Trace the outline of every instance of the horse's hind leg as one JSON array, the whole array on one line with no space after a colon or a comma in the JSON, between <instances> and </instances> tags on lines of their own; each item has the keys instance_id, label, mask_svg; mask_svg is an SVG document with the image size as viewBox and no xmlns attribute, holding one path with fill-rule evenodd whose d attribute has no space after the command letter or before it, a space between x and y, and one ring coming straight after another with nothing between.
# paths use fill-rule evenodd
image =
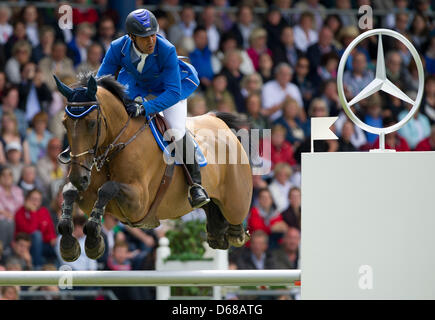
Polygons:
<instances>
[{"instance_id":1,"label":"horse's hind leg","mask_svg":"<svg viewBox=\"0 0 435 320\"><path fill-rule=\"evenodd\" d=\"M249 232L244 230L243 224L236 225L232 225L230 224L228 229L225 235L227 240L228 240L229 244L235 247L242 247L250 238Z\"/></svg>"},{"instance_id":2,"label":"horse's hind leg","mask_svg":"<svg viewBox=\"0 0 435 320\"><path fill-rule=\"evenodd\" d=\"M84 228L84 233L86 234L85 247L86 254L89 258L94 259L98 259L104 254L105 246L103 237L101 235L102 218L106 206L110 200L119 194L120 188L119 183L112 181L110 181L103 184L99 189L97 195L97 200L91 213L90 217L87 222Z\"/></svg>"},{"instance_id":3,"label":"horse's hind leg","mask_svg":"<svg viewBox=\"0 0 435 320\"><path fill-rule=\"evenodd\" d=\"M58 231L61 235L60 246L60 252L63 260L69 262L75 261L79 257L81 253L80 246L76 238L74 238L72 234L74 227L72 220L72 216L73 204L77 200L78 196L78 190L71 184L73 183L69 183L64 186L63 191L63 196L64 200L62 206L62 215L57 227Z\"/></svg>"},{"instance_id":4,"label":"horse's hind leg","mask_svg":"<svg viewBox=\"0 0 435 320\"><path fill-rule=\"evenodd\" d=\"M229 226L229 224L222 214L219 207L212 200L208 204L203 207L205 210L207 218L207 241L210 247L214 249L222 249L224 250L229 248L229 243L226 238L226 234Z\"/></svg>"}]
</instances>

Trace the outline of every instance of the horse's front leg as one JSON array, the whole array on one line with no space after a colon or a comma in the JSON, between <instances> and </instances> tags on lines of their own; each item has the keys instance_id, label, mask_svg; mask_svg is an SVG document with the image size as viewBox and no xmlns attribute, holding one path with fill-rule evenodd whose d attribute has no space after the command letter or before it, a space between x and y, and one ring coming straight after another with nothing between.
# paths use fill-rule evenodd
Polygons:
<instances>
[{"instance_id":1,"label":"horse's front leg","mask_svg":"<svg viewBox=\"0 0 435 320\"><path fill-rule=\"evenodd\" d=\"M87 256L92 259L98 259L104 254L105 246L103 237L101 235L102 218L104 213L105 208L109 201L115 197L120 193L120 184L116 182L112 181L108 181L101 186L98 190L97 194L97 198L90 216L83 230L86 235L85 247L85 251Z\"/></svg>"},{"instance_id":2,"label":"horse's front leg","mask_svg":"<svg viewBox=\"0 0 435 320\"><path fill-rule=\"evenodd\" d=\"M57 227L59 232L62 236L60 242L60 252L63 260L69 262L75 261L79 257L81 253L80 246L76 238L74 238L72 234L74 229L72 218L73 203L78 199L78 192L77 188L72 185L72 183L67 183L63 188L63 196L64 200L62 206L62 215Z\"/></svg>"}]
</instances>

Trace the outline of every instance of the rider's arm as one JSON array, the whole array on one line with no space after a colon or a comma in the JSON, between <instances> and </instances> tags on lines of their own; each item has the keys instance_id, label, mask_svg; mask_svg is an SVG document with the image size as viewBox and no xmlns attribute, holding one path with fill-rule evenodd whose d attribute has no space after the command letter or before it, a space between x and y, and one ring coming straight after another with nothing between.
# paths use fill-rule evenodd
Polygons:
<instances>
[{"instance_id":1,"label":"rider's arm","mask_svg":"<svg viewBox=\"0 0 435 320\"><path fill-rule=\"evenodd\" d=\"M164 68L161 76L164 82L164 87L165 91L156 98L156 99L145 102L144 105L145 111L147 115L157 112L159 112L172 106L177 103L180 99L181 95L181 83L178 58L176 51L173 46L169 51L168 55L165 60Z\"/></svg>"},{"instance_id":2,"label":"rider's arm","mask_svg":"<svg viewBox=\"0 0 435 320\"><path fill-rule=\"evenodd\" d=\"M120 53L112 46L114 45L110 45L109 49L106 54L100 67L97 74L97 78L103 75L113 75L117 72L120 65Z\"/></svg>"}]
</instances>

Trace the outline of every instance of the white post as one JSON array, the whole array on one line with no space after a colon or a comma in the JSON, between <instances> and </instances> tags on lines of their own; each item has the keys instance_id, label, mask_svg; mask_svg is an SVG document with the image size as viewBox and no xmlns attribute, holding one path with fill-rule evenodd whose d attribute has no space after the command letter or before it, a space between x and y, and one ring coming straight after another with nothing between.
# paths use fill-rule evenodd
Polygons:
<instances>
[{"instance_id":1,"label":"white post","mask_svg":"<svg viewBox=\"0 0 435 320\"><path fill-rule=\"evenodd\" d=\"M164 263L164 259L168 257L170 255L171 251L169 247L169 242L168 238L164 237L162 237L159 241L159 247L157 248L156 255L156 270L159 270L163 264ZM156 287L156 299L159 300L169 300L169 299L171 295L170 293L171 287L167 286L160 286Z\"/></svg>"}]
</instances>

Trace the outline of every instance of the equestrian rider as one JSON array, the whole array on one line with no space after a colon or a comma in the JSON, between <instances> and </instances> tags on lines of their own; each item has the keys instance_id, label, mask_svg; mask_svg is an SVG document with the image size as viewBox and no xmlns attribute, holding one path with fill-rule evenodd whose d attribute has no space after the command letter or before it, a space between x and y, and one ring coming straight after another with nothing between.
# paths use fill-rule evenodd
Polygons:
<instances>
[{"instance_id":1,"label":"equestrian rider","mask_svg":"<svg viewBox=\"0 0 435 320\"><path fill-rule=\"evenodd\" d=\"M145 116L161 112L166 120L174 137L176 158L185 164L193 180L193 185L189 190L192 208L198 208L211 201L201 184L201 177L200 168L195 156L189 156L187 161L188 152L182 151L193 150L193 139L186 129L185 125L187 113L187 99L195 90L199 84L197 73L193 66L179 59L174 45L157 33L159 29L158 23L153 13L145 9L139 9L132 12L127 16L125 25L127 34L113 41L98 71L97 76L114 75L119 71L117 80L127 88L127 94L129 98L124 101L127 113L132 117Z\"/></svg>"}]
</instances>

